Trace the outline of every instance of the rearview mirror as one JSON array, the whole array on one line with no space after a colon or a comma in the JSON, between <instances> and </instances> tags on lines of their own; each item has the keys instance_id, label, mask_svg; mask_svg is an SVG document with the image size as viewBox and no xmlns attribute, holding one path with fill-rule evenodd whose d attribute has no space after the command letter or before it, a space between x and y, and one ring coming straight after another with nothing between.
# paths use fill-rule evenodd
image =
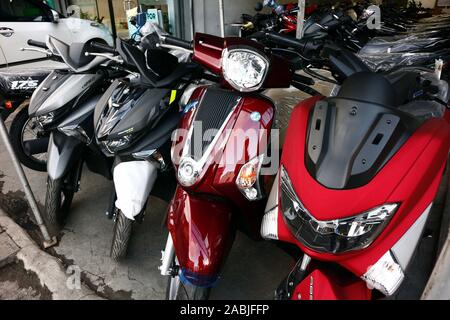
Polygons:
<instances>
[{"instance_id":1,"label":"rearview mirror","mask_svg":"<svg viewBox=\"0 0 450 320\"><path fill-rule=\"evenodd\" d=\"M258 2L255 6L255 11L259 12L262 11L263 7L264 7L262 2Z\"/></svg>"},{"instance_id":2,"label":"rearview mirror","mask_svg":"<svg viewBox=\"0 0 450 320\"><path fill-rule=\"evenodd\" d=\"M59 13L57 11L53 10L51 10L51 19L53 23L57 23L59 20Z\"/></svg>"}]
</instances>

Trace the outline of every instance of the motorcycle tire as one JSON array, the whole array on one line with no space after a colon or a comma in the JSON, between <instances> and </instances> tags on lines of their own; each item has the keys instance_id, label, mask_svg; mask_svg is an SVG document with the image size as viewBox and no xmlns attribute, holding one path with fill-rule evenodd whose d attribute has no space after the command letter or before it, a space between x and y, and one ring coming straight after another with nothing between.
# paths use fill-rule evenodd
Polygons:
<instances>
[{"instance_id":1,"label":"motorcycle tire","mask_svg":"<svg viewBox=\"0 0 450 320\"><path fill-rule=\"evenodd\" d=\"M64 179L60 179L54 180L49 177L47 180L47 189L46 194L45 205L44 218L50 233L55 236L58 234L65 221L71 206L75 191L65 187Z\"/></svg>"},{"instance_id":2,"label":"motorcycle tire","mask_svg":"<svg viewBox=\"0 0 450 320\"><path fill-rule=\"evenodd\" d=\"M133 220L128 219L119 209L115 221L113 232L113 236L111 248L110 252L110 256L113 260L118 261L122 259L126 256L128 247L132 232Z\"/></svg>"},{"instance_id":3,"label":"motorcycle tire","mask_svg":"<svg viewBox=\"0 0 450 320\"><path fill-rule=\"evenodd\" d=\"M48 171L47 170L46 154L41 155L45 158L40 159L31 154L27 153L24 147L24 135L27 128L30 124L30 120L28 114L28 104L19 111L12 121L9 133L12 146L15 151L18 158L21 163L28 168L37 171L44 172Z\"/></svg>"},{"instance_id":4,"label":"motorcycle tire","mask_svg":"<svg viewBox=\"0 0 450 320\"><path fill-rule=\"evenodd\" d=\"M211 287L201 287L190 284L184 283L181 280L179 276L169 276L166 291L166 300L208 300L211 292ZM175 257L172 264L175 265Z\"/></svg>"}]
</instances>

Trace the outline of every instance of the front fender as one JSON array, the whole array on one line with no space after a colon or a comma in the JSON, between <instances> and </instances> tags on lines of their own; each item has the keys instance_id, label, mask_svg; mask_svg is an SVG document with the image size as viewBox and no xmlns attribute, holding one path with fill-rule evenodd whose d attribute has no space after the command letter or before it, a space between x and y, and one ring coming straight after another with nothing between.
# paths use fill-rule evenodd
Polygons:
<instances>
[{"instance_id":1,"label":"front fender","mask_svg":"<svg viewBox=\"0 0 450 320\"><path fill-rule=\"evenodd\" d=\"M113 174L114 184L116 192L117 198L115 205L128 219L133 220L142 210L144 208L157 177L157 167L153 164L147 161L131 161L127 162L122 162L115 166Z\"/></svg>"},{"instance_id":2,"label":"front fender","mask_svg":"<svg viewBox=\"0 0 450 320\"><path fill-rule=\"evenodd\" d=\"M48 154L47 171L50 178L54 180L60 179L64 177L72 167L81 157L83 145L80 141L74 138L66 136L58 131L53 131L50 137L48 149Z\"/></svg>"},{"instance_id":3,"label":"front fender","mask_svg":"<svg viewBox=\"0 0 450 320\"><path fill-rule=\"evenodd\" d=\"M181 268L181 278L197 286L212 286L217 279L221 268L226 258L234 238L235 229L232 224L232 211L228 204L224 202L210 199L204 197L191 195L178 186L178 188L168 210L167 224L173 240L175 249L176 256Z\"/></svg>"}]
</instances>

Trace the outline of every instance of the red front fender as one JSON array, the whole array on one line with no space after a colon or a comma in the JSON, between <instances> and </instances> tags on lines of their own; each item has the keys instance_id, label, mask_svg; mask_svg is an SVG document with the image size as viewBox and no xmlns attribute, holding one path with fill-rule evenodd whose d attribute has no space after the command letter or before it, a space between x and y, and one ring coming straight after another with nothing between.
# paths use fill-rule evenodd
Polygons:
<instances>
[{"instance_id":1,"label":"red front fender","mask_svg":"<svg viewBox=\"0 0 450 320\"><path fill-rule=\"evenodd\" d=\"M207 286L212 285L219 275L220 269L229 251L234 237L235 229L232 225L231 221L232 217L231 209L227 203L210 199L205 196L196 196L189 194L180 187L178 187L168 209L167 224L173 240L176 254L184 278L195 285L202 286Z\"/></svg>"}]
</instances>

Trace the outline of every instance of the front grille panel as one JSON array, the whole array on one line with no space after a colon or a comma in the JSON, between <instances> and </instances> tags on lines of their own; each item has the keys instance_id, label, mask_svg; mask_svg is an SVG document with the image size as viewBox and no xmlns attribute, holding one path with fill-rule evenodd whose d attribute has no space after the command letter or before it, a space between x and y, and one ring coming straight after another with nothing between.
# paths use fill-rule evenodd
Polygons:
<instances>
[{"instance_id":1,"label":"front grille panel","mask_svg":"<svg viewBox=\"0 0 450 320\"><path fill-rule=\"evenodd\" d=\"M191 158L198 161L202 156L213 140L217 132L222 126L230 113L240 100L240 96L233 92L217 89L208 89L205 94L200 103L194 120L189 152ZM205 132L212 129L215 129L214 135L205 136Z\"/></svg>"}]
</instances>

